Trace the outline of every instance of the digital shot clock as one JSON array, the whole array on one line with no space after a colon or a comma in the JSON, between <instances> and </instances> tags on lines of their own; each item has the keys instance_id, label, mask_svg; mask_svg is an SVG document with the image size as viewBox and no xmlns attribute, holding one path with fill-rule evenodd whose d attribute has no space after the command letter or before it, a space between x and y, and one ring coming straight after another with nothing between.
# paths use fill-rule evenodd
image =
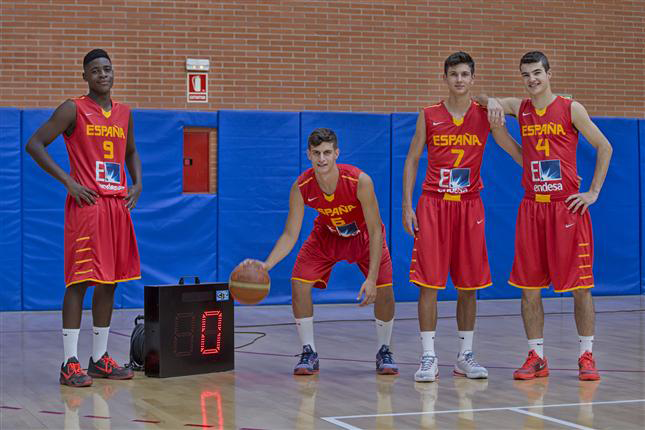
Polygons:
<instances>
[{"instance_id":1,"label":"digital shot clock","mask_svg":"<svg viewBox=\"0 0 645 430\"><path fill-rule=\"evenodd\" d=\"M144 286L145 345L144 350L146 376L161 377L181 376L232 370L234 366L234 309L227 283L199 283L198 277L195 284L183 284L183 277L177 285Z\"/></svg>"}]
</instances>

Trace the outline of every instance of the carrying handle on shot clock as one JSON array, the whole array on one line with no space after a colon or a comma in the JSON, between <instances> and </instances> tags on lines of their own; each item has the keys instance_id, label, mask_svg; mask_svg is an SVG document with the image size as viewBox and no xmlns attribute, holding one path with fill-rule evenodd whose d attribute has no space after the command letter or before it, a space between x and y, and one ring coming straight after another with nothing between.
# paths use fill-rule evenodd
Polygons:
<instances>
[{"instance_id":1,"label":"carrying handle on shot clock","mask_svg":"<svg viewBox=\"0 0 645 430\"><path fill-rule=\"evenodd\" d=\"M184 278L194 278L194 284L200 284L200 280L198 276L192 275L188 275L184 276L180 276L178 284L180 285L184 285Z\"/></svg>"}]
</instances>

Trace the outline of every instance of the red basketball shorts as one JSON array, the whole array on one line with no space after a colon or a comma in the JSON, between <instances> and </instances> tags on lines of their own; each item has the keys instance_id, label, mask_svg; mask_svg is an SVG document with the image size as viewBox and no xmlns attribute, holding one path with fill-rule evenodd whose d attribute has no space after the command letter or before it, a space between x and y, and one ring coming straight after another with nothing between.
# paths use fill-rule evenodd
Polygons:
<instances>
[{"instance_id":1,"label":"red basketball shorts","mask_svg":"<svg viewBox=\"0 0 645 430\"><path fill-rule=\"evenodd\" d=\"M449 272L456 289L473 290L487 287L492 284L486 248L484 207L478 194L472 195L455 195L424 192L420 198L416 211L419 230L415 233L410 272L410 282L422 287L441 289L446 287L447 279Z\"/></svg>"},{"instance_id":2,"label":"red basketball shorts","mask_svg":"<svg viewBox=\"0 0 645 430\"><path fill-rule=\"evenodd\" d=\"M369 235L367 231L361 231L358 235L351 237L341 237L327 231L325 227L316 225L300 250L292 274L292 279L308 283L313 283L316 288L326 288L333 267L336 263L344 260L350 263L356 263L363 274L367 276L369 269ZM384 226L382 226L383 243L382 248L382 253L379 271L376 283L377 287L392 286L392 264L385 238Z\"/></svg>"},{"instance_id":3,"label":"red basketball shorts","mask_svg":"<svg viewBox=\"0 0 645 430\"><path fill-rule=\"evenodd\" d=\"M133 224L128 210L122 197L99 197L94 205L79 207L75 200L68 196L65 207L64 249L65 282L67 286L86 281L92 284L121 282L140 278L140 261Z\"/></svg>"},{"instance_id":4,"label":"red basketball shorts","mask_svg":"<svg viewBox=\"0 0 645 430\"><path fill-rule=\"evenodd\" d=\"M509 283L520 288L535 289L546 288L552 283L556 292L564 292L584 288L592 288L594 283L593 278L593 237L591 219L588 211L583 215L570 213L564 200L547 203L542 203L530 198L523 198L519 208L516 229L514 261Z\"/></svg>"}]
</instances>

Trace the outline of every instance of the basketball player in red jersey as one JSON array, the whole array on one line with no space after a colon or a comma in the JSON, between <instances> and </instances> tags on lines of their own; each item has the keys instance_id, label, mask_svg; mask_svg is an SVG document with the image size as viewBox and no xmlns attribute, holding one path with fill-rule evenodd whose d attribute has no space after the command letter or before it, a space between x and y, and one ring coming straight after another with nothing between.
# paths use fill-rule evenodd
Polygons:
<instances>
[{"instance_id":1,"label":"basketball player in red jersey","mask_svg":"<svg viewBox=\"0 0 645 430\"><path fill-rule=\"evenodd\" d=\"M484 208L478 192L483 188L480 173L483 153L490 128L486 109L471 99L471 88L474 83L474 61L466 52L456 52L444 61L444 78L449 94L448 99L423 109L418 116L416 130L405 162L403 182L403 223L407 232L415 237L410 273L410 281L420 287L418 310L423 352L419 369L415 374L415 382L433 382L438 376L438 366L434 345L437 317L437 291L445 288L449 272L458 292L457 319L460 348L453 374L470 378L487 378L488 371L474 360L472 347L476 312L476 291L492 285L485 240ZM422 193L415 211L412 205L412 197L420 156L427 145L428 165ZM501 126L495 136L497 143L521 165L521 148Z\"/></svg>"},{"instance_id":2,"label":"basketball player in red jersey","mask_svg":"<svg viewBox=\"0 0 645 430\"><path fill-rule=\"evenodd\" d=\"M140 261L133 226L129 211L134 208L141 193L141 163L135 144L130 108L111 99L111 90L113 83L113 68L108 54L99 48L86 54L83 63L83 79L88 83L89 91L88 95L66 101L57 108L48 121L41 126L29 140L26 149L41 168L58 180L66 187L68 194L65 206L65 277L66 287L63 304L63 324L64 360L60 372L60 384L79 387L92 385L92 377L116 379L129 379L133 377L132 370L118 365L106 351L116 283L140 278ZM92 302L93 332L93 346L87 374L81 368L76 354L85 291L89 285L96 285ZM59 134L63 134L70 160L71 170L68 175L48 154L46 148ZM123 163L127 165L133 185L128 189Z\"/></svg>"},{"instance_id":3,"label":"basketball player in red jersey","mask_svg":"<svg viewBox=\"0 0 645 430\"><path fill-rule=\"evenodd\" d=\"M480 97L481 103L487 103L492 122L502 122L504 113L518 117L522 137L523 171L522 184L526 192L519 209L516 228L515 257L509 283L522 289L522 315L529 346L529 355L523 366L514 372L514 378L521 380L549 376L548 364L543 351L543 336L544 314L540 291L552 284L556 292L573 292L575 319L579 336L580 352L578 363L580 380L600 380L592 353L595 313L590 289L593 287L593 244L592 227L588 207L596 201L605 179L613 148L606 138L592 121L584 107L578 102L553 94L550 86L551 72L547 57L542 52L535 51L526 53L520 60L521 75L530 98L523 100L516 98L499 99ZM576 153L579 131L597 151L595 171L589 191L580 193L576 164Z\"/></svg>"},{"instance_id":4,"label":"basketball player in red jersey","mask_svg":"<svg viewBox=\"0 0 645 430\"><path fill-rule=\"evenodd\" d=\"M385 238L385 232L371 178L355 166L336 163L339 153L337 136L333 130L326 128L318 128L311 133L308 139L307 155L312 164L292 185L290 193L289 212L284 230L264 264L268 271L289 254L298 240L306 204L319 212L312 231L300 250L292 274L292 307L303 349L299 362L293 372L297 375L310 375L319 372L319 360L314 341L312 287L326 289L333 266L342 259L357 265L366 277L357 296L361 307L374 303L378 348L376 359L376 371L380 374L398 374L398 369L393 359L390 344L394 313L394 299L392 287L392 265Z\"/></svg>"}]
</instances>

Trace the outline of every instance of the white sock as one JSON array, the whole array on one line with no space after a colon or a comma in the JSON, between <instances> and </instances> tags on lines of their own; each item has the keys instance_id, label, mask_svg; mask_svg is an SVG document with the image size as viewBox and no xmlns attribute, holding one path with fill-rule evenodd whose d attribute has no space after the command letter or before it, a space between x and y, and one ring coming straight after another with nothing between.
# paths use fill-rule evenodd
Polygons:
<instances>
[{"instance_id":1,"label":"white sock","mask_svg":"<svg viewBox=\"0 0 645 430\"><path fill-rule=\"evenodd\" d=\"M592 352L592 348L594 339L594 336L579 336L580 351L579 352L580 355L587 351Z\"/></svg>"},{"instance_id":2,"label":"white sock","mask_svg":"<svg viewBox=\"0 0 645 430\"><path fill-rule=\"evenodd\" d=\"M459 356L463 355L466 351L472 351L474 331L458 331L459 343L460 349Z\"/></svg>"},{"instance_id":3,"label":"white sock","mask_svg":"<svg viewBox=\"0 0 645 430\"><path fill-rule=\"evenodd\" d=\"M542 338L537 338L535 339L530 339L528 340L529 350L534 350L540 358L544 358L544 353L543 349L544 339Z\"/></svg>"},{"instance_id":4,"label":"white sock","mask_svg":"<svg viewBox=\"0 0 645 430\"><path fill-rule=\"evenodd\" d=\"M307 318L295 319L297 329L301 342L303 346L310 345L313 351L316 351L314 340L313 320L313 316Z\"/></svg>"},{"instance_id":5,"label":"white sock","mask_svg":"<svg viewBox=\"0 0 645 430\"><path fill-rule=\"evenodd\" d=\"M386 322L379 320L375 318L375 322L377 334L377 341L378 343L377 348L380 349L382 345L390 346L391 337L393 326L394 319Z\"/></svg>"},{"instance_id":6,"label":"white sock","mask_svg":"<svg viewBox=\"0 0 645 430\"><path fill-rule=\"evenodd\" d=\"M64 349L64 363L67 363L67 360L72 357L76 357L78 360L77 348L80 329L67 329L63 328L62 330Z\"/></svg>"},{"instance_id":7,"label":"white sock","mask_svg":"<svg viewBox=\"0 0 645 430\"><path fill-rule=\"evenodd\" d=\"M104 353L107 352L107 348L108 338L110 327L97 327L93 326L93 341L92 358L95 363L100 360Z\"/></svg>"},{"instance_id":8,"label":"white sock","mask_svg":"<svg viewBox=\"0 0 645 430\"><path fill-rule=\"evenodd\" d=\"M434 342L435 336L436 331L424 331L420 332L423 349L423 354L428 355L435 356Z\"/></svg>"}]
</instances>

